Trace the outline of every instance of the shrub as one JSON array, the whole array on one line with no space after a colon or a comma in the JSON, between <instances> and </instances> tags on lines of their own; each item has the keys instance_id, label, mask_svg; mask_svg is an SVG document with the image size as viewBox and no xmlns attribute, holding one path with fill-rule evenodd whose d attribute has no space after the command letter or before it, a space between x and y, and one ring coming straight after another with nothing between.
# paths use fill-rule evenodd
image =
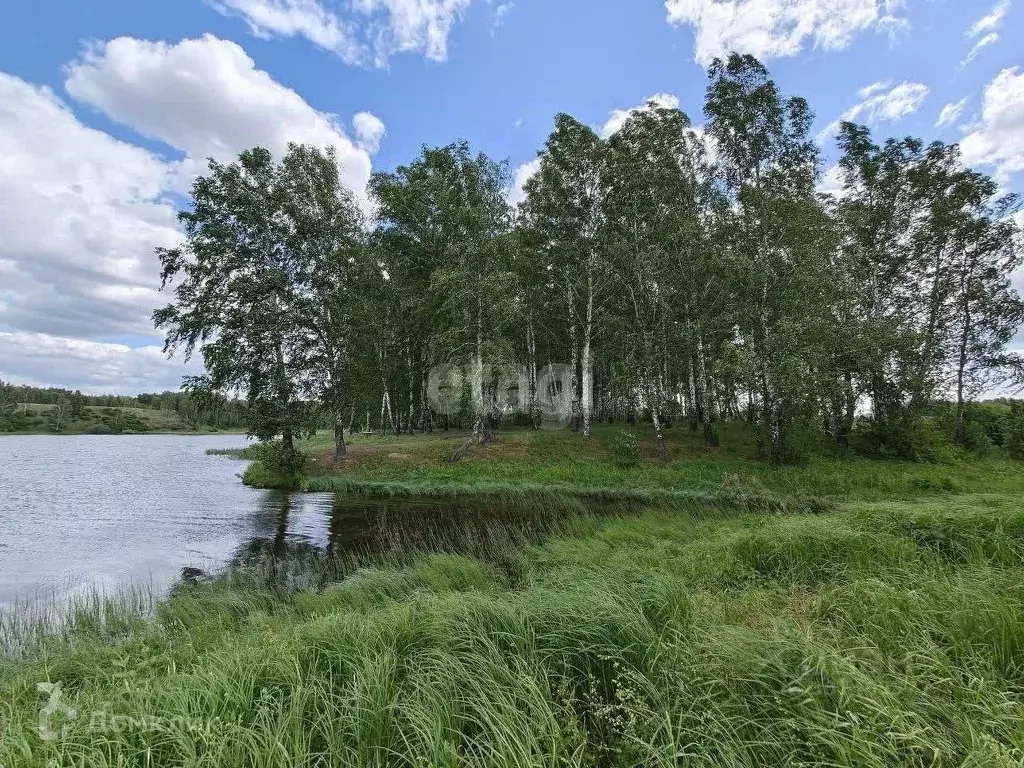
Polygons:
<instances>
[{"instance_id":1,"label":"shrub","mask_svg":"<svg viewBox=\"0 0 1024 768\"><path fill-rule=\"evenodd\" d=\"M1024 402L1016 401L1012 404L1010 418L1007 426L1005 442L1009 455L1013 458L1019 460L1024 461Z\"/></svg>"},{"instance_id":2,"label":"shrub","mask_svg":"<svg viewBox=\"0 0 1024 768\"><path fill-rule=\"evenodd\" d=\"M617 430L609 439L607 445L608 450L614 464L622 468L629 468L637 466L641 460L640 448L636 436L628 430Z\"/></svg>"},{"instance_id":3,"label":"shrub","mask_svg":"<svg viewBox=\"0 0 1024 768\"><path fill-rule=\"evenodd\" d=\"M262 443L254 447L252 454L271 473L283 476L292 476L301 472L307 461L306 455L292 446L287 448L281 439Z\"/></svg>"},{"instance_id":4,"label":"shrub","mask_svg":"<svg viewBox=\"0 0 1024 768\"><path fill-rule=\"evenodd\" d=\"M944 438L940 427L931 421L918 416L907 415L895 422L879 424L866 417L858 420L851 438L851 445L856 452L872 457L898 459L921 462L932 462L938 460L950 448L950 441Z\"/></svg>"}]
</instances>

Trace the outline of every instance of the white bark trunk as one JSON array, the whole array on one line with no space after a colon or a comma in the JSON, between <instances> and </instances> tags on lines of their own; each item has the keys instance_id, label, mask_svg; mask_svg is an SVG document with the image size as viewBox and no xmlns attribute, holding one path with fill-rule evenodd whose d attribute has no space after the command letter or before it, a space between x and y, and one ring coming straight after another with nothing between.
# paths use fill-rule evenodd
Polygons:
<instances>
[{"instance_id":1,"label":"white bark trunk","mask_svg":"<svg viewBox=\"0 0 1024 768\"><path fill-rule=\"evenodd\" d=\"M593 369L592 344L594 306L593 285L593 268L592 263L588 268L588 297L581 362L582 372L581 413L583 435L588 438L591 434L593 414Z\"/></svg>"}]
</instances>

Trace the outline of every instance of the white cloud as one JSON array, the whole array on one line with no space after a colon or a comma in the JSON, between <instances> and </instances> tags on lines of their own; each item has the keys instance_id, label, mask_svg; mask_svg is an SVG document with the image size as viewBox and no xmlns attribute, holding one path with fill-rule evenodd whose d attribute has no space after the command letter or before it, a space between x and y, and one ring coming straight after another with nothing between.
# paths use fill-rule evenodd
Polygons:
<instances>
[{"instance_id":1,"label":"white cloud","mask_svg":"<svg viewBox=\"0 0 1024 768\"><path fill-rule=\"evenodd\" d=\"M33 333L0 333L0 378L20 384L39 386L61 386L89 393L136 394L143 391L178 390L183 375L195 375L202 372L202 365L197 359L185 364L178 360L168 361L159 346L130 347L124 344L104 343Z\"/></svg>"},{"instance_id":2,"label":"white cloud","mask_svg":"<svg viewBox=\"0 0 1024 768\"><path fill-rule=\"evenodd\" d=\"M81 124L69 109L48 88L36 87L12 75L0 74L0 192L0 327L73 336L98 337L122 334L152 334L149 312L161 302L157 293L158 271L153 248L171 245L178 241L174 206L162 198L177 169L148 152Z\"/></svg>"},{"instance_id":3,"label":"white cloud","mask_svg":"<svg viewBox=\"0 0 1024 768\"><path fill-rule=\"evenodd\" d=\"M352 118L353 126L360 146L372 154L378 151L381 139L387 134L384 122L370 112L359 112Z\"/></svg>"},{"instance_id":4,"label":"white cloud","mask_svg":"<svg viewBox=\"0 0 1024 768\"><path fill-rule=\"evenodd\" d=\"M898 121L918 110L928 95L930 89L921 83L904 82L891 88L886 84L875 84L861 91L862 101L843 114L844 119L851 121L861 120L871 123L887 121Z\"/></svg>"},{"instance_id":5,"label":"white cloud","mask_svg":"<svg viewBox=\"0 0 1024 768\"><path fill-rule=\"evenodd\" d=\"M866 99L885 90L891 86L891 81L879 81L864 87L859 90L858 94L861 99Z\"/></svg>"},{"instance_id":6,"label":"white cloud","mask_svg":"<svg viewBox=\"0 0 1024 768\"><path fill-rule=\"evenodd\" d=\"M513 176L512 185L508 193L509 202L514 206L518 205L525 200L526 196L525 191L525 185L530 178L540 170L541 160L539 156L532 160L519 165L515 170Z\"/></svg>"},{"instance_id":7,"label":"white cloud","mask_svg":"<svg viewBox=\"0 0 1024 768\"><path fill-rule=\"evenodd\" d=\"M840 198L844 196L845 192L842 175L842 170L838 164L834 164L827 168L822 174L817 184L817 191L822 194L829 194L835 197Z\"/></svg>"},{"instance_id":8,"label":"white cloud","mask_svg":"<svg viewBox=\"0 0 1024 768\"><path fill-rule=\"evenodd\" d=\"M122 391L177 387L183 368L180 362L164 363L151 322L152 310L168 301L159 291L159 265L153 249L179 243L175 197L208 155L229 161L243 148L258 144L280 153L289 141L336 146L343 168L343 180L365 201L365 185L370 173L370 153L383 136L384 124L368 112L353 117L355 146L334 116L317 111L297 94L258 69L239 46L209 36L172 45L121 38L93 48L67 68L67 93L148 137L159 140L180 151L179 160L170 160L83 124L64 101L48 88L36 86L10 74L0 73L0 330L0 376L24 381Z\"/></svg>"},{"instance_id":9,"label":"white cloud","mask_svg":"<svg viewBox=\"0 0 1024 768\"><path fill-rule=\"evenodd\" d=\"M679 107L680 103L679 99L674 95L666 93L657 93L647 98L641 105L628 109L619 109L613 110L599 132L601 137L606 139L620 130L633 112L643 109L652 102L661 107L674 109Z\"/></svg>"},{"instance_id":10,"label":"white cloud","mask_svg":"<svg viewBox=\"0 0 1024 768\"><path fill-rule=\"evenodd\" d=\"M1024 171L1024 73L1019 72L1018 66L1002 70L984 89L982 103L982 113L979 123L971 128L960 142L964 162L970 165L986 165L994 167L998 176L1004 180L1012 173Z\"/></svg>"},{"instance_id":11,"label":"white cloud","mask_svg":"<svg viewBox=\"0 0 1024 768\"><path fill-rule=\"evenodd\" d=\"M996 30L1001 26L1002 22L1009 10L1011 5L1010 0L1001 0L988 14L977 21L968 31L966 36L971 39L987 34Z\"/></svg>"},{"instance_id":12,"label":"white cloud","mask_svg":"<svg viewBox=\"0 0 1024 768\"><path fill-rule=\"evenodd\" d=\"M960 68L964 68L976 59L982 49L996 43L1000 38L998 34L994 32L986 35L982 38L978 40L970 50L965 59L960 62Z\"/></svg>"},{"instance_id":13,"label":"white cloud","mask_svg":"<svg viewBox=\"0 0 1024 768\"><path fill-rule=\"evenodd\" d=\"M431 60L444 61L448 53L448 38L453 26L469 6L471 0L351 0L343 17L325 7L319 0L210 0L213 6L223 13L237 15L244 19L255 33L261 36L301 36L318 46L339 55L347 63L365 65L385 66L392 55L399 53L421 53ZM503 17L508 11L509 7L500 13Z\"/></svg>"},{"instance_id":14,"label":"white cloud","mask_svg":"<svg viewBox=\"0 0 1024 768\"><path fill-rule=\"evenodd\" d=\"M725 55L734 50L766 59L797 55L809 44L824 50L840 50L846 48L857 33L870 29L898 29L905 23L893 15L901 0L665 0L669 23L676 25L691 25L696 29L695 59L705 66L715 57Z\"/></svg>"},{"instance_id":15,"label":"white cloud","mask_svg":"<svg viewBox=\"0 0 1024 768\"><path fill-rule=\"evenodd\" d=\"M976 40L966 57L959 63L961 69L972 63L983 49L998 42L1001 36L997 32L1010 8L1010 0L1002 0L986 15L977 21L966 33L967 38Z\"/></svg>"},{"instance_id":16,"label":"white cloud","mask_svg":"<svg viewBox=\"0 0 1024 768\"><path fill-rule=\"evenodd\" d=\"M336 147L343 182L365 201L365 187L371 172L369 150L354 145L334 116L315 110L299 94L275 81L267 72L257 69L248 54L237 44L208 35L174 44L122 37L92 48L67 67L66 91L73 97L148 137L158 139L187 154L186 168L200 171L208 157L230 162L244 149L260 145L280 155L290 142Z\"/></svg>"},{"instance_id":17,"label":"white cloud","mask_svg":"<svg viewBox=\"0 0 1024 768\"><path fill-rule=\"evenodd\" d=\"M491 27L491 37L495 36L498 29L503 25L506 18L515 8L515 3L510 1L494 3L494 0L486 0L488 5L494 5L493 17Z\"/></svg>"},{"instance_id":18,"label":"white cloud","mask_svg":"<svg viewBox=\"0 0 1024 768\"><path fill-rule=\"evenodd\" d=\"M878 82L860 89L858 93L862 100L842 114L841 120L872 124L882 122L896 122L912 114L918 110L930 92L928 87L920 83L904 82L894 86L887 82ZM816 140L820 145L834 136L839 127L839 120L834 120L816 135Z\"/></svg>"},{"instance_id":19,"label":"white cloud","mask_svg":"<svg viewBox=\"0 0 1024 768\"><path fill-rule=\"evenodd\" d=\"M962 114L969 100L967 97L958 102L946 104L941 111L936 123L934 127L941 128L952 124L958 120Z\"/></svg>"},{"instance_id":20,"label":"white cloud","mask_svg":"<svg viewBox=\"0 0 1024 768\"><path fill-rule=\"evenodd\" d=\"M322 48L335 52L349 63L358 63L363 53L352 29L322 7L317 0L211 0L210 4L224 15L236 13L242 17L256 36L266 38L276 35L286 37L304 37Z\"/></svg>"}]
</instances>

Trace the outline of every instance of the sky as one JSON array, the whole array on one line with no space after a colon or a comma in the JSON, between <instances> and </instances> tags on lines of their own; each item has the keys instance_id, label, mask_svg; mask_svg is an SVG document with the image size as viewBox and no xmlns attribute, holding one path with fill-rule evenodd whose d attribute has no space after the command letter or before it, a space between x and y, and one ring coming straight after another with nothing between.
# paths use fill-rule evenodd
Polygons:
<instances>
[{"instance_id":1,"label":"sky","mask_svg":"<svg viewBox=\"0 0 1024 768\"><path fill-rule=\"evenodd\" d=\"M460 138L510 165L509 199L516 200L558 112L568 112L607 136L649 98L681 108L700 126L708 63L733 49L763 60L785 93L807 97L817 117L814 129L823 148L822 189L836 185L834 131L839 119L868 123L878 139L909 135L960 143L965 161L997 178L1006 191L1024 191L1024 0L174 0L39 0L8 5L0 30L0 379L28 384L127 394L178 388L182 374L197 372L197 361L167 360L149 317L163 303L155 248L180 242L175 215L209 156L225 162L257 143L279 153L290 140L337 147L344 182L365 202L368 176L414 159L422 145L443 145ZM1024 333L1013 344L1024 350Z\"/></svg>"}]
</instances>

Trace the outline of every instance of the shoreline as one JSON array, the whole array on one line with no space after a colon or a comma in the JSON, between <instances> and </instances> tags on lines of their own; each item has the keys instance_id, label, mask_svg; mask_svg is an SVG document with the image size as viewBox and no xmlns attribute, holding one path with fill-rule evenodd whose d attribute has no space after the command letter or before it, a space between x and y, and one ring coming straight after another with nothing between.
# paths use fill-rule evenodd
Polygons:
<instances>
[{"instance_id":1,"label":"shoreline","mask_svg":"<svg viewBox=\"0 0 1024 768\"><path fill-rule=\"evenodd\" d=\"M79 431L58 433L41 431L0 432L0 438L9 437L41 436L54 437L63 437L82 436L105 437L148 436L148 435L163 436L177 435L184 436L205 436L230 435L247 436L245 431L226 430L204 431L159 430L151 431L101 432Z\"/></svg>"}]
</instances>

